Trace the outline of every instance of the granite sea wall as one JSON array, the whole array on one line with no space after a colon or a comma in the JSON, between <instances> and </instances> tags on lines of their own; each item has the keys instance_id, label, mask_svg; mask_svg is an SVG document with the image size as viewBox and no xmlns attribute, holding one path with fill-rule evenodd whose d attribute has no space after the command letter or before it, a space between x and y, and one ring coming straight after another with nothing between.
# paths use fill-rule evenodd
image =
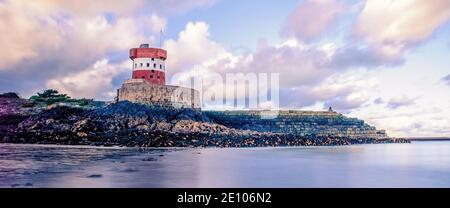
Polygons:
<instances>
[{"instance_id":1,"label":"granite sea wall","mask_svg":"<svg viewBox=\"0 0 450 208\"><path fill-rule=\"evenodd\" d=\"M384 130L377 130L374 126L370 126L362 120L355 118L350 118L333 111L312 111L290 110L282 110L278 111L205 111L205 113L213 122L233 128L262 132L285 133L311 137L347 137L353 139L373 138L374 139L384 139L389 138Z\"/></svg>"}]
</instances>

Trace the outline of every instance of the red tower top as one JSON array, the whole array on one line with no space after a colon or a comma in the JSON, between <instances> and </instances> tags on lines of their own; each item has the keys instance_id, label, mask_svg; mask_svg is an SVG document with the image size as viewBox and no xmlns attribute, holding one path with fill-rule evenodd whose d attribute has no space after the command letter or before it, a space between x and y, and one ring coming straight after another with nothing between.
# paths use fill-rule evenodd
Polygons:
<instances>
[{"instance_id":1,"label":"red tower top","mask_svg":"<svg viewBox=\"0 0 450 208\"><path fill-rule=\"evenodd\" d=\"M134 48L130 49L130 59L134 60L136 58L156 58L164 60L168 59L167 58L167 51L163 49L157 48L149 48L149 45L147 44L140 44L142 45L138 48Z\"/></svg>"},{"instance_id":2,"label":"red tower top","mask_svg":"<svg viewBox=\"0 0 450 208\"><path fill-rule=\"evenodd\" d=\"M167 51L159 48L150 48L148 44L141 44L139 48L134 48L130 49L130 59L133 60L133 72L132 79L144 79L150 83L153 84L165 85L165 61L167 58Z\"/></svg>"}]
</instances>

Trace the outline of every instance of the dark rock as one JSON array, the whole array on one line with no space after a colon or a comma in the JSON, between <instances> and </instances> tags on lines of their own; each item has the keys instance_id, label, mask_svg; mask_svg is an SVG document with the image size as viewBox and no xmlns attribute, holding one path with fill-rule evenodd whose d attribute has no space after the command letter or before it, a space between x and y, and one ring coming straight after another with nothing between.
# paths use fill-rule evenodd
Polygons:
<instances>
[{"instance_id":1,"label":"dark rock","mask_svg":"<svg viewBox=\"0 0 450 208\"><path fill-rule=\"evenodd\" d=\"M139 170L135 168L127 168L122 171L124 172L136 172Z\"/></svg>"},{"instance_id":2,"label":"dark rock","mask_svg":"<svg viewBox=\"0 0 450 208\"><path fill-rule=\"evenodd\" d=\"M93 175L89 175L88 178L99 178L104 177L100 174L91 174Z\"/></svg>"},{"instance_id":3,"label":"dark rock","mask_svg":"<svg viewBox=\"0 0 450 208\"><path fill-rule=\"evenodd\" d=\"M142 161L157 161L157 159L152 157L150 157L142 159Z\"/></svg>"},{"instance_id":4,"label":"dark rock","mask_svg":"<svg viewBox=\"0 0 450 208\"><path fill-rule=\"evenodd\" d=\"M10 92L6 93L0 94L0 98L15 98L19 99L20 98L17 93L13 92Z\"/></svg>"}]
</instances>

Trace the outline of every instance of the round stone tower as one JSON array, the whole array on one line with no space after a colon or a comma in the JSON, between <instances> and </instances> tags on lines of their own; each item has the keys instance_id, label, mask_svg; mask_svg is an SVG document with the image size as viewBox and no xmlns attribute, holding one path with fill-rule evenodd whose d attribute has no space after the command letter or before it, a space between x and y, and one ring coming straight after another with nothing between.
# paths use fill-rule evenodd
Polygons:
<instances>
[{"instance_id":1,"label":"round stone tower","mask_svg":"<svg viewBox=\"0 0 450 208\"><path fill-rule=\"evenodd\" d=\"M116 101L127 101L137 103L162 106L163 107L167 107L201 109L200 92L194 89L176 86L166 85L165 76L165 61L167 57L167 51L159 48L150 48L148 44L141 44L139 48L131 48L129 56L133 63L133 67L132 79L124 81L121 88L117 90L117 97Z\"/></svg>"},{"instance_id":2,"label":"round stone tower","mask_svg":"<svg viewBox=\"0 0 450 208\"><path fill-rule=\"evenodd\" d=\"M167 51L159 48L150 48L148 44L141 44L139 48L134 48L130 49L130 59L133 60L133 68L132 79L141 79L145 80L151 84L164 85L166 84L165 79L165 61L167 58Z\"/></svg>"}]
</instances>

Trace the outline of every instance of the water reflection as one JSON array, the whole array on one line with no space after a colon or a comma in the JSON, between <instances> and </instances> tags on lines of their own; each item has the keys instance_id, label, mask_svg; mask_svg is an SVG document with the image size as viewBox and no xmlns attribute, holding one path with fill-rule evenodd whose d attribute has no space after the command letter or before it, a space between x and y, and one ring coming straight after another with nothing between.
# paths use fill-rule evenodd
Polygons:
<instances>
[{"instance_id":1,"label":"water reflection","mask_svg":"<svg viewBox=\"0 0 450 208\"><path fill-rule=\"evenodd\" d=\"M74 147L0 144L0 186L5 187L169 187L450 187L450 142L415 142L411 144L387 144L334 147L272 148L226 149L149 149Z\"/></svg>"}]
</instances>

